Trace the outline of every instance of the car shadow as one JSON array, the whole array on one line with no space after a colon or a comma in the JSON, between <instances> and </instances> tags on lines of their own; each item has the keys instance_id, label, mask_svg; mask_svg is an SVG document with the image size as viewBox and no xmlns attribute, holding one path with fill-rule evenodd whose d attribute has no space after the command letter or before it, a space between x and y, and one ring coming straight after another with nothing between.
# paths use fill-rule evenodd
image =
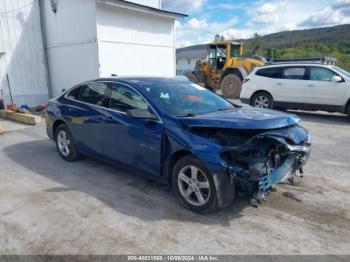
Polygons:
<instances>
[{"instance_id":1,"label":"car shadow","mask_svg":"<svg viewBox=\"0 0 350 262\"><path fill-rule=\"evenodd\" d=\"M292 113L298 115L301 119L309 122L325 124L331 124L329 123L340 125L349 125L350 123L346 115L343 115L336 113L318 112L320 111L314 112L301 111L293 110L288 110L289 113Z\"/></svg>"},{"instance_id":2,"label":"car shadow","mask_svg":"<svg viewBox=\"0 0 350 262\"><path fill-rule=\"evenodd\" d=\"M122 213L128 216L133 216L143 220L165 220L188 221L204 224L218 224L224 226L230 226L230 222L234 219L242 216L242 211L249 206L247 197L239 195L233 204L212 214L200 215L186 209L179 204L169 187L145 178L142 176L87 158L74 162L67 162L61 159L53 142L45 139L16 144L5 148L4 151L7 156L21 166L33 172L37 175L43 176L59 184L59 185L45 189L43 193L60 194L69 191L78 191L88 195L97 199L117 212Z\"/></svg>"}]
</instances>

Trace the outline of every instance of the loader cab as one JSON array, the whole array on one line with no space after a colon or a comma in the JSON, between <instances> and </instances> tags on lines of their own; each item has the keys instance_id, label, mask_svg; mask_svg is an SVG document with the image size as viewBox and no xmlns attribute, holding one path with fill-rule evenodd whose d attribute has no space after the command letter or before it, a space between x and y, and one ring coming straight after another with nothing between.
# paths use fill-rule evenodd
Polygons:
<instances>
[{"instance_id":1,"label":"loader cab","mask_svg":"<svg viewBox=\"0 0 350 262\"><path fill-rule=\"evenodd\" d=\"M225 44L218 44L216 45L210 45L209 50L209 58L210 68L213 70L222 70L226 62L227 58L227 45Z\"/></svg>"},{"instance_id":2,"label":"loader cab","mask_svg":"<svg viewBox=\"0 0 350 262\"><path fill-rule=\"evenodd\" d=\"M225 42L221 43L214 43L209 45L209 60L210 68L213 70L221 70L225 67L225 63L230 59L233 57L239 57L243 52L242 45L241 43L229 42Z\"/></svg>"}]
</instances>

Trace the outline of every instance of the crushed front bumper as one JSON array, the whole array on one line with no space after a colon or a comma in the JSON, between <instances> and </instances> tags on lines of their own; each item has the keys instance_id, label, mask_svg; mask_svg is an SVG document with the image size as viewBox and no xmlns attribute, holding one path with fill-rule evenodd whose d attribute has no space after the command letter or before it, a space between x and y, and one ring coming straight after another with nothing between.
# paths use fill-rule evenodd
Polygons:
<instances>
[{"instance_id":1,"label":"crushed front bumper","mask_svg":"<svg viewBox=\"0 0 350 262\"><path fill-rule=\"evenodd\" d=\"M288 157L284 163L278 168L272 171L264 176L260 177L259 182L258 191L263 194L268 191L272 188L277 184L281 182L285 181L295 176L301 176L303 173L303 167L307 161L309 157L311 150L310 146L303 146L294 149L298 151L290 151Z\"/></svg>"},{"instance_id":2,"label":"crushed front bumper","mask_svg":"<svg viewBox=\"0 0 350 262\"><path fill-rule=\"evenodd\" d=\"M251 197L250 203L255 206L265 199L266 194L279 183L288 180L293 183L295 176L302 176L304 164L306 164L311 152L311 139L309 134L305 132L305 138L298 144L293 144L284 137L268 134L260 136L243 146L234 150L225 152L234 155L231 159L231 161L227 161L230 176L237 182L238 190L242 191ZM270 161L276 157L270 155L271 151L267 145L269 143L277 146L276 148L280 148L282 156L277 164ZM245 162L239 160L241 154L246 155ZM253 158L252 155L253 150L259 152ZM278 153L277 150L273 151Z\"/></svg>"},{"instance_id":3,"label":"crushed front bumper","mask_svg":"<svg viewBox=\"0 0 350 262\"><path fill-rule=\"evenodd\" d=\"M278 168L272 171L264 176L260 177L259 182L259 192L265 192L276 185L277 183L282 182L292 177L303 173L302 169L309 157L311 150L311 146L296 146L294 147L289 147L289 154L285 162Z\"/></svg>"}]
</instances>

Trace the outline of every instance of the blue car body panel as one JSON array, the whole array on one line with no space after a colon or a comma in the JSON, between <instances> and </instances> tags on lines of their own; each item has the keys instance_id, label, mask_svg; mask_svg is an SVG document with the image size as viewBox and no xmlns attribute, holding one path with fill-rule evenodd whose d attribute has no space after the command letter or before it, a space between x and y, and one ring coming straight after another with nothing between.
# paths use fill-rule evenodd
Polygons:
<instances>
[{"instance_id":1,"label":"blue car body panel","mask_svg":"<svg viewBox=\"0 0 350 262\"><path fill-rule=\"evenodd\" d=\"M186 124L191 126L204 127L221 127L237 129L270 129L281 128L287 126L295 125L299 123L299 118L294 115L281 112L273 110L262 109L256 110L258 109L248 106L243 106L234 110L226 111L220 111L185 119L182 119L182 122Z\"/></svg>"},{"instance_id":2,"label":"blue car body panel","mask_svg":"<svg viewBox=\"0 0 350 262\"><path fill-rule=\"evenodd\" d=\"M104 155L110 159L131 166L136 167L154 176L160 176L161 172L161 165L162 145L165 133L164 125L158 122L143 121L138 119L132 119L124 114L121 114L117 112L107 111L106 116L106 120L101 124L102 130L102 136Z\"/></svg>"},{"instance_id":3,"label":"blue car body panel","mask_svg":"<svg viewBox=\"0 0 350 262\"><path fill-rule=\"evenodd\" d=\"M276 111L253 108L249 106L237 107L232 110L215 112L191 117L183 117L177 118L168 114L149 99L149 94L135 78L107 78L93 81L104 81L124 83L137 91L146 99L156 112L159 117L159 121L153 121L131 118L125 114L100 106L91 105L67 98L64 94L50 101L46 114L47 132L50 138L54 138L54 129L57 123L65 123L71 131L77 151L81 154L90 156L113 164L125 166L161 182L170 184L171 168L174 164L174 159L184 154L192 154L202 162L213 175L218 190L222 195L218 197L221 205L225 205L234 198L234 191L230 191L233 186L239 184L242 189L251 193L256 192L265 192L275 184L281 181L287 171L294 173L302 167L309 156L309 152L289 152L288 162L277 169L263 175L253 181L249 181L247 177L247 166L234 162L229 162L223 155L228 152L233 155L248 152L261 139L268 139L272 137L272 140L285 146L300 145L310 146L310 140L308 131L298 125L300 119L294 115ZM196 133L196 129L204 130L204 133L213 130L227 130L256 133L239 145L224 145L218 142L217 138ZM155 78L147 78L147 81L159 81Z\"/></svg>"}]
</instances>

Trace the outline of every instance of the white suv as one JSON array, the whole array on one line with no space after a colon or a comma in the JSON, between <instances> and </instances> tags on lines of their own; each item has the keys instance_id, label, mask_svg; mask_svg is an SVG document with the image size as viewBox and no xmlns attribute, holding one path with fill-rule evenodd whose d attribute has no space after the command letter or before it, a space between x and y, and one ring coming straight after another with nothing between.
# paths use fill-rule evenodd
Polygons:
<instances>
[{"instance_id":1,"label":"white suv","mask_svg":"<svg viewBox=\"0 0 350 262\"><path fill-rule=\"evenodd\" d=\"M301 109L306 110L322 110L330 112L338 112L346 114L350 117L350 73L338 67L319 64L277 64L256 68L249 74L243 85L240 98L243 103L247 103L253 106L267 108Z\"/></svg>"}]
</instances>

